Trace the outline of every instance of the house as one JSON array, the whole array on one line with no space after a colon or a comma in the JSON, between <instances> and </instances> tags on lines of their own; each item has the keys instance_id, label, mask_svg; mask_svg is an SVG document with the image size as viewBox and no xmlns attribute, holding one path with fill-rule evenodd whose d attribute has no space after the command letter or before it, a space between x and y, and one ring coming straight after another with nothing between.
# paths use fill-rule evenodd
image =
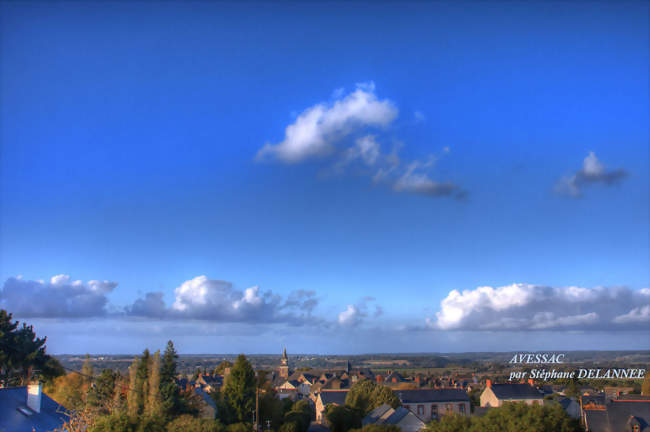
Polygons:
<instances>
[{"instance_id":1,"label":"house","mask_svg":"<svg viewBox=\"0 0 650 432\"><path fill-rule=\"evenodd\" d=\"M468 416L470 413L470 399L465 391L458 389L447 389L415 389L401 390L396 392L404 408L408 409L421 419L427 421L439 418L440 415L455 413Z\"/></svg>"},{"instance_id":2,"label":"house","mask_svg":"<svg viewBox=\"0 0 650 432\"><path fill-rule=\"evenodd\" d=\"M599 405L592 405L587 407L583 407L583 421L586 432L646 432L650 431L650 396L626 395L630 397L618 398L613 400L605 406Z\"/></svg>"},{"instance_id":3,"label":"house","mask_svg":"<svg viewBox=\"0 0 650 432\"><path fill-rule=\"evenodd\" d=\"M214 400L209 393L205 391L202 388L198 387L194 389L194 393L201 397L201 402L199 414L199 418L211 419L215 419L217 415L217 408L216 404Z\"/></svg>"},{"instance_id":4,"label":"house","mask_svg":"<svg viewBox=\"0 0 650 432\"><path fill-rule=\"evenodd\" d=\"M301 393L299 397L299 391L301 387L301 383L296 380L286 380L282 385L275 387L279 398L282 399L289 398L293 400L296 400L302 397Z\"/></svg>"},{"instance_id":5,"label":"house","mask_svg":"<svg viewBox=\"0 0 650 432\"><path fill-rule=\"evenodd\" d=\"M319 423L324 423L324 419L325 411L326 406L330 404L339 405L344 405L348 390L321 390L315 397L315 403L316 421Z\"/></svg>"},{"instance_id":6,"label":"house","mask_svg":"<svg viewBox=\"0 0 650 432\"><path fill-rule=\"evenodd\" d=\"M536 404L543 404L543 394L537 388L532 385L532 380L527 383L492 384L491 380L486 380L486 387L480 397L480 407L500 407L505 402L523 402L529 405Z\"/></svg>"},{"instance_id":7,"label":"house","mask_svg":"<svg viewBox=\"0 0 650 432\"><path fill-rule=\"evenodd\" d=\"M41 384L31 384L27 386L8 388L0 388L0 431L15 432L50 431L61 427L68 418L65 408L43 393Z\"/></svg>"},{"instance_id":8,"label":"house","mask_svg":"<svg viewBox=\"0 0 650 432\"><path fill-rule=\"evenodd\" d=\"M195 385L197 385L203 390L208 393L219 390L223 384L223 377L216 375L214 376L206 374L203 374L198 376L196 380Z\"/></svg>"},{"instance_id":9,"label":"house","mask_svg":"<svg viewBox=\"0 0 650 432\"><path fill-rule=\"evenodd\" d=\"M417 432L425 427L425 422L409 410L403 407L398 407L396 410L387 404L383 404L370 412L362 421L362 426L371 425L394 425L399 427L404 432Z\"/></svg>"}]
</instances>

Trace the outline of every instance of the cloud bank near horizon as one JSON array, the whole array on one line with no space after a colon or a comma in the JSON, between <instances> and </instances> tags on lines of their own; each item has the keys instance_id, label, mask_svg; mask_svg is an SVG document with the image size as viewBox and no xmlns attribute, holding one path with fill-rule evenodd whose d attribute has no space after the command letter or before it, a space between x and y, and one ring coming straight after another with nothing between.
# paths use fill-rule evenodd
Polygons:
<instances>
[{"instance_id":1,"label":"cloud bank near horizon","mask_svg":"<svg viewBox=\"0 0 650 432\"><path fill-rule=\"evenodd\" d=\"M606 287L586 288L573 286L565 287L555 287L518 283L495 288L488 286L482 286L472 290L452 290L442 302L435 318L427 318L427 323L430 328L438 330L464 330L487 331L519 330L523 331L558 330L637 330L650 328L650 288L635 290L624 287Z\"/></svg>"},{"instance_id":2,"label":"cloud bank near horizon","mask_svg":"<svg viewBox=\"0 0 650 432\"><path fill-rule=\"evenodd\" d=\"M354 166L369 177L374 184L385 184L397 193L406 193L431 197L451 197L463 199L468 193L455 183L449 181L441 182L432 179L432 171L436 157L430 156L427 162L417 161L406 162L401 160L398 154L403 143L394 141L385 133L398 117L399 111L394 102L388 99L379 99L375 92L375 82L357 84L355 90L346 95L343 88L334 92L333 101L329 103L318 103L306 109L298 115L294 122L286 126L284 139L276 144L266 143L257 153L255 159L259 161L273 161L288 164L295 164L313 160L329 159L333 164L331 171L339 173ZM393 141L390 151L382 149ZM449 153L449 147L445 146L442 153ZM425 118L421 112L418 119Z\"/></svg>"},{"instance_id":3,"label":"cloud bank near horizon","mask_svg":"<svg viewBox=\"0 0 650 432\"><path fill-rule=\"evenodd\" d=\"M284 296L253 286L242 290L234 288L232 283L202 275L185 281L174 290L173 301L168 305L164 302L164 292L148 292L128 306L120 308L110 305L108 296L118 286L117 282L93 280L86 282L71 279L69 275L57 275L46 281L25 280L21 277L13 277L6 280L0 292L0 306L20 318L102 318L122 319L133 318L157 321L222 323L235 323L252 326L264 324L329 328L356 329L372 326L406 330L418 328L412 325L385 326L381 321L385 309L372 297L363 297L355 303L349 303L330 316L316 311L320 304L320 298L314 290L298 290ZM453 290L442 300L434 318L425 318L426 329L441 331L557 331L568 330L591 331L631 331L650 328L650 288L635 290L625 287L603 287L587 288L574 286L560 287L516 283L499 287L482 286L464 291Z\"/></svg>"}]
</instances>

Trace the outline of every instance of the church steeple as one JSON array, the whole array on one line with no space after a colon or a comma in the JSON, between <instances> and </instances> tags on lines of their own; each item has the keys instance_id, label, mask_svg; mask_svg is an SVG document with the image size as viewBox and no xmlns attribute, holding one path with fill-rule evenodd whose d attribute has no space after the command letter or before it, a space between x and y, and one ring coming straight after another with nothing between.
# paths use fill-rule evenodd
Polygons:
<instances>
[{"instance_id":1,"label":"church steeple","mask_svg":"<svg viewBox=\"0 0 650 432\"><path fill-rule=\"evenodd\" d=\"M285 379L287 379L289 375L289 367L288 358L286 350L286 347L284 347L281 359L281 364L278 369L279 375L281 377Z\"/></svg>"}]
</instances>

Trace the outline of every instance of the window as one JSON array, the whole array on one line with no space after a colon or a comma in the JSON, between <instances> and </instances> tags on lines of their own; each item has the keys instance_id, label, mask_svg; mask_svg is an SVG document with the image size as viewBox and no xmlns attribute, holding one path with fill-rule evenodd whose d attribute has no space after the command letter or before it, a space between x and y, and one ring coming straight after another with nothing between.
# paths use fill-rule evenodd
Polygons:
<instances>
[{"instance_id":1,"label":"window","mask_svg":"<svg viewBox=\"0 0 650 432\"><path fill-rule=\"evenodd\" d=\"M424 415L424 405L417 405L417 414L420 415Z\"/></svg>"},{"instance_id":2,"label":"window","mask_svg":"<svg viewBox=\"0 0 650 432\"><path fill-rule=\"evenodd\" d=\"M434 405L431 405L431 417L432 419L437 418L438 414L438 407L436 404L432 404Z\"/></svg>"},{"instance_id":3,"label":"window","mask_svg":"<svg viewBox=\"0 0 650 432\"><path fill-rule=\"evenodd\" d=\"M633 428L633 432L640 432L640 426L638 425L634 425Z\"/></svg>"},{"instance_id":4,"label":"window","mask_svg":"<svg viewBox=\"0 0 650 432\"><path fill-rule=\"evenodd\" d=\"M461 403L458 405L458 409L459 413L464 414L465 412L465 405Z\"/></svg>"},{"instance_id":5,"label":"window","mask_svg":"<svg viewBox=\"0 0 650 432\"><path fill-rule=\"evenodd\" d=\"M451 413L453 409L452 406L452 404L446 404L446 409L447 413Z\"/></svg>"}]
</instances>

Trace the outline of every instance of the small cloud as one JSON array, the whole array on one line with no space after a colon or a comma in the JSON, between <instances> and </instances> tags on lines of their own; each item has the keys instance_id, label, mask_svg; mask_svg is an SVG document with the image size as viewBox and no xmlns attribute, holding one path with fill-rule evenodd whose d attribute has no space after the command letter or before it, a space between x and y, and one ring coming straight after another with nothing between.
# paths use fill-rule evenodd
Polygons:
<instances>
[{"instance_id":1,"label":"small cloud","mask_svg":"<svg viewBox=\"0 0 650 432\"><path fill-rule=\"evenodd\" d=\"M595 184L612 185L617 183L627 176L627 172L623 169L607 170L603 164L599 161L594 152L590 152L583 161L582 168L572 175L561 178L556 184L555 191L560 194L567 195L576 198L583 196L582 191L584 187Z\"/></svg>"},{"instance_id":2,"label":"small cloud","mask_svg":"<svg viewBox=\"0 0 650 432\"><path fill-rule=\"evenodd\" d=\"M414 120L418 123L420 123L426 121L426 116L420 111L416 110L415 112L414 110Z\"/></svg>"},{"instance_id":3,"label":"small cloud","mask_svg":"<svg viewBox=\"0 0 650 432\"><path fill-rule=\"evenodd\" d=\"M464 195L463 190L456 185L450 182L437 182L432 180L427 173L417 171L428 166L426 163L413 162L408 167L404 173L394 182L393 189L398 192L405 192L432 197L455 196L461 199Z\"/></svg>"},{"instance_id":4,"label":"small cloud","mask_svg":"<svg viewBox=\"0 0 650 432\"><path fill-rule=\"evenodd\" d=\"M374 297L364 297L356 304L348 304L345 310L338 314L338 324L345 327L356 327L362 323L369 315L368 311L369 307L369 304L375 302ZM374 317L378 317L383 314L383 310L380 305L375 305L375 309L373 315Z\"/></svg>"}]
</instances>

